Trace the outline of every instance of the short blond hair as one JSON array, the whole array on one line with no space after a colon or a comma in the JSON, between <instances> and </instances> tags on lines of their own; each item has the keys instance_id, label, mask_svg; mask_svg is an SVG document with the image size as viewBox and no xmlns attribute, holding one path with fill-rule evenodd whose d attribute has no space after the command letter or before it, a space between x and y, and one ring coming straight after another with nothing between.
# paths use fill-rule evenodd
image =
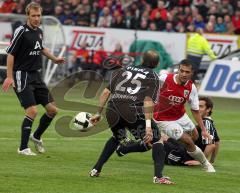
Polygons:
<instances>
[{"instance_id":1,"label":"short blond hair","mask_svg":"<svg viewBox=\"0 0 240 193\"><path fill-rule=\"evenodd\" d=\"M31 9L38 10L39 8L42 13L42 7L40 6L41 5L35 2L32 2L28 4L25 9L26 15L29 15Z\"/></svg>"}]
</instances>

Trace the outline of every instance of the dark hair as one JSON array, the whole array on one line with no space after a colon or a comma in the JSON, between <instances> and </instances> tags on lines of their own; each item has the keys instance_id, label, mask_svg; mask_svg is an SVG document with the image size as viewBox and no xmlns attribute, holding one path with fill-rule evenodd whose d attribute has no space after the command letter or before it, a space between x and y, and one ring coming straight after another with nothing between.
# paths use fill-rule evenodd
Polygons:
<instances>
[{"instance_id":1,"label":"dark hair","mask_svg":"<svg viewBox=\"0 0 240 193\"><path fill-rule=\"evenodd\" d=\"M182 59L184 60L181 60L179 64L179 69L180 67L181 66L187 66L192 68L192 64L190 60L186 59Z\"/></svg>"},{"instance_id":2,"label":"dark hair","mask_svg":"<svg viewBox=\"0 0 240 193\"><path fill-rule=\"evenodd\" d=\"M208 97L199 97L199 102L200 100L205 101L207 109L211 108L209 109L211 109L208 115L210 116L212 114L213 104L212 100Z\"/></svg>"},{"instance_id":3,"label":"dark hair","mask_svg":"<svg viewBox=\"0 0 240 193\"><path fill-rule=\"evenodd\" d=\"M158 66L159 62L160 59L159 54L157 51L153 50L149 50L143 54L143 60L142 65L150 68L154 68Z\"/></svg>"}]
</instances>

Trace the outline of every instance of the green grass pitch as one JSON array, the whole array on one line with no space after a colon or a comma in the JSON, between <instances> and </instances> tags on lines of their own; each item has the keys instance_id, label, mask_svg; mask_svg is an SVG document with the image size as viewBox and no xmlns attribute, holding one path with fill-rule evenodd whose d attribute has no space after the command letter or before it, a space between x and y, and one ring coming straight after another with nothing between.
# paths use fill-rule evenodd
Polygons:
<instances>
[{"instance_id":1,"label":"green grass pitch","mask_svg":"<svg viewBox=\"0 0 240 193\"><path fill-rule=\"evenodd\" d=\"M23 108L22 110L15 95L12 91L8 93L0 93L0 192L3 193L169 193L240 193L240 100L214 98L215 105L213 115L221 140L221 145L219 154L215 164L217 172L213 174L202 171L200 167L165 167L164 174L170 176L177 184L173 186L157 185L152 183L153 166L152 165L151 152L131 154L120 159L115 153L106 164L99 178L90 178L88 174L99 155L103 147L106 140L111 134L108 129L98 134L87 137L83 137L69 138L60 136L56 131L53 123L44 135L44 141L47 152L45 154L34 157L26 157L16 154L20 139L20 127L23 116ZM72 115L77 112L68 112L61 109L56 119L64 115ZM36 128L38 120L44 110L39 106L39 114L32 129ZM69 94L68 99L77 100L81 100L79 96ZM88 108L78 110L80 111L88 111ZM30 141L29 146L34 149L33 145ZM89 103L88 99L85 103Z\"/></svg>"}]
</instances>

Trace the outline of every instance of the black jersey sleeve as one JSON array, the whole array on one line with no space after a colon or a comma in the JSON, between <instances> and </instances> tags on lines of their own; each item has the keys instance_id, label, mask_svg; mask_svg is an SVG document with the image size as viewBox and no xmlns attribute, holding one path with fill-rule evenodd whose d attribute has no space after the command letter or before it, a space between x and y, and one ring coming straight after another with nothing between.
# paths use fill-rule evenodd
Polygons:
<instances>
[{"instance_id":1,"label":"black jersey sleeve","mask_svg":"<svg viewBox=\"0 0 240 193\"><path fill-rule=\"evenodd\" d=\"M213 136L214 134L214 128L212 123L213 122L207 119L204 119L203 122L205 126L208 133Z\"/></svg>"},{"instance_id":2,"label":"black jersey sleeve","mask_svg":"<svg viewBox=\"0 0 240 193\"><path fill-rule=\"evenodd\" d=\"M147 79L146 87L147 89L145 91L145 96L147 96L151 97L154 103L156 103L158 99L158 95L160 86L160 83L158 75L154 72L152 73L151 73L149 77Z\"/></svg>"},{"instance_id":3,"label":"black jersey sleeve","mask_svg":"<svg viewBox=\"0 0 240 193\"><path fill-rule=\"evenodd\" d=\"M11 40L11 42L9 46L6 50L6 52L15 56L18 51L19 51L21 43L23 38L23 34L25 30L23 26L19 26L15 31L13 36Z\"/></svg>"},{"instance_id":4,"label":"black jersey sleeve","mask_svg":"<svg viewBox=\"0 0 240 193\"><path fill-rule=\"evenodd\" d=\"M214 140L215 142L219 142L220 141L220 137L219 137L216 127L215 129L214 136Z\"/></svg>"},{"instance_id":5,"label":"black jersey sleeve","mask_svg":"<svg viewBox=\"0 0 240 193\"><path fill-rule=\"evenodd\" d=\"M45 47L44 42L44 37L42 29L39 28L39 35L41 40L42 40L41 45L41 49L42 51Z\"/></svg>"},{"instance_id":6,"label":"black jersey sleeve","mask_svg":"<svg viewBox=\"0 0 240 193\"><path fill-rule=\"evenodd\" d=\"M205 126L208 133L213 137L212 139L212 143L217 142L215 141L219 141L219 136L218 138L217 132L212 120L211 120L207 118L206 118L202 120L204 121L203 122ZM206 144L211 144L207 141L209 140L203 140L203 143Z\"/></svg>"}]
</instances>

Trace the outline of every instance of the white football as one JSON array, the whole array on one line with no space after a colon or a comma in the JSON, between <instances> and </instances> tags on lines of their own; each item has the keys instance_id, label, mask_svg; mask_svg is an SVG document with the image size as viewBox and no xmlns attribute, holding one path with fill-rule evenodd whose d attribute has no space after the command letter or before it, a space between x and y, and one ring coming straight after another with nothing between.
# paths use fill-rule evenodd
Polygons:
<instances>
[{"instance_id":1,"label":"white football","mask_svg":"<svg viewBox=\"0 0 240 193\"><path fill-rule=\"evenodd\" d=\"M91 124L90 119L93 116L90 113L86 112L81 112L77 114L74 118L73 124L74 128L74 129L82 131L86 131L89 128L93 126L93 124Z\"/></svg>"}]
</instances>

